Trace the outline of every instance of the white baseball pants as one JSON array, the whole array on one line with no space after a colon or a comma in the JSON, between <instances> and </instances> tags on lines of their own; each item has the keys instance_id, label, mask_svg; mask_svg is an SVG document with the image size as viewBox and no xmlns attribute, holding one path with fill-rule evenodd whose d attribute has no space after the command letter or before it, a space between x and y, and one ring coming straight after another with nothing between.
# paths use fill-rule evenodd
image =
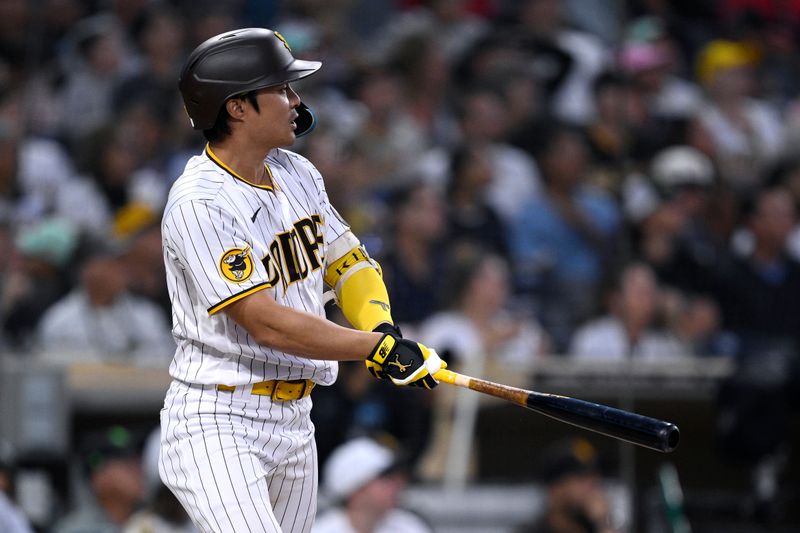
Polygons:
<instances>
[{"instance_id":1,"label":"white baseball pants","mask_svg":"<svg viewBox=\"0 0 800 533\"><path fill-rule=\"evenodd\" d=\"M195 385L173 380L161 411L161 446L159 469L161 478L177 497L197 527L204 533L308 533L311 529L316 511L318 472L314 428L310 418L311 398L275 403L268 396L252 395L249 387L238 387L234 392L218 391L214 385Z\"/></svg>"}]
</instances>

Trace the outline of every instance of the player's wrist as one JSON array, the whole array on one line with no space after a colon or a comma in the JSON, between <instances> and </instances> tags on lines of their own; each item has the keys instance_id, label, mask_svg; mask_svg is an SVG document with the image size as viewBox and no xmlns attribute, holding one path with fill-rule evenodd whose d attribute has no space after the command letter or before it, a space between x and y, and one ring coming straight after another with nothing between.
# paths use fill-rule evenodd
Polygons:
<instances>
[{"instance_id":1,"label":"player's wrist","mask_svg":"<svg viewBox=\"0 0 800 533\"><path fill-rule=\"evenodd\" d=\"M398 338L403 338L402 332L398 326L394 324L386 322L382 322L375 327L372 331L381 333L391 335Z\"/></svg>"},{"instance_id":2,"label":"player's wrist","mask_svg":"<svg viewBox=\"0 0 800 533\"><path fill-rule=\"evenodd\" d=\"M367 370L375 377L379 379L388 379L384 370L384 365L388 356L396 346L398 339L392 335L388 334L381 334L380 338L374 346L365 360Z\"/></svg>"}]
</instances>

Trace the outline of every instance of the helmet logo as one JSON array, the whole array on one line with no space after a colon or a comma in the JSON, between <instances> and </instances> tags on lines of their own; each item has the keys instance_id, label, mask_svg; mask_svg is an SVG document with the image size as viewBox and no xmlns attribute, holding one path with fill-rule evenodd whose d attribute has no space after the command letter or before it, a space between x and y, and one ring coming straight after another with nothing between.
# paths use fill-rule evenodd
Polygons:
<instances>
[{"instance_id":1,"label":"helmet logo","mask_svg":"<svg viewBox=\"0 0 800 533\"><path fill-rule=\"evenodd\" d=\"M288 43L284 37L278 31L274 31L275 36L283 43L287 50L291 52L291 49Z\"/></svg>"}]
</instances>

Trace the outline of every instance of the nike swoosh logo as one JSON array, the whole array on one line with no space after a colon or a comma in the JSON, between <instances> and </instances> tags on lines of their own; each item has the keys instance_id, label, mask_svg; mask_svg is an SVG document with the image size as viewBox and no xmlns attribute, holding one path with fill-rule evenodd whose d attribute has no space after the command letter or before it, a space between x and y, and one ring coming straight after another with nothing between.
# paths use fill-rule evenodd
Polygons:
<instances>
[{"instance_id":1,"label":"nike swoosh logo","mask_svg":"<svg viewBox=\"0 0 800 533\"><path fill-rule=\"evenodd\" d=\"M254 222L258 214L261 209L261 207L259 207L253 214L251 217L251 221Z\"/></svg>"}]
</instances>

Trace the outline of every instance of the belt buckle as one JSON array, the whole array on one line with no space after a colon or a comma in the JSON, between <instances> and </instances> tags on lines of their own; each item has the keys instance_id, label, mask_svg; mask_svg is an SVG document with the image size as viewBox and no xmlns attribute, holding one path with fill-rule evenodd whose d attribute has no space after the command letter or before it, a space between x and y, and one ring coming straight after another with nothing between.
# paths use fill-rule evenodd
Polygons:
<instances>
[{"instance_id":1,"label":"belt buckle","mask_svg":"<svg viewBox=\"0 0 800 533\"><path fill-rule=\"evenodd\" d=\"M277 381L273 390L271 397L272 401L280 402L300 399L304 397L308 389L309 380L303 379L301 380L297 380ZM297 387L302 385L302 388L297 392Z\"/></svg>"},{"instance_id":2,"label":"belt buckle","mask_svg":"<svg viewBox=\"0 0 800 533\"><path fill-rule=\"evenodd\" d=\"M291 400L296 399L293 393L294 392L293 383L286 381L280 380L276 382L271 395L271 400L278 402L282 402ZM290 389L287 391L286 389Z\"/></svg>"}]
</instances>

